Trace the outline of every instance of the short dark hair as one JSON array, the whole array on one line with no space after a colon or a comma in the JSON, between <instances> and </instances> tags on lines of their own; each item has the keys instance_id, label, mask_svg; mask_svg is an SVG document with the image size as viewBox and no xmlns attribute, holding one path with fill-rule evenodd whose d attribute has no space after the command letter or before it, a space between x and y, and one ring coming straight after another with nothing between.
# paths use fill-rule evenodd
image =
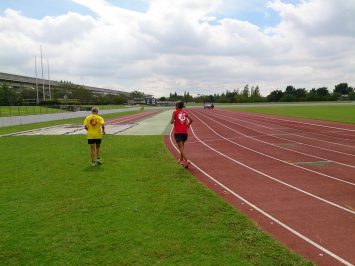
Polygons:
<instances>
[{"instance_id":1,"label":"short dark hair","mask_svg":"<svg viewBox=\"0 0 355 266\"><path fill-rule=\"evenodd\" d=\"M176 101L176 108L180 109L184 108L184 103L182 101L178 101L177 103Z\"/></svg>"},{"instance_id":2,"label":"short dark hair","mask_svg":"<svg viewBox=\"0 0 355 266\"><path fill-rule=\"evenodd\" d=\"M98 108L97 107L93 107L91 110L92 113L98 113Z\"/></svg>"}]
</instances>

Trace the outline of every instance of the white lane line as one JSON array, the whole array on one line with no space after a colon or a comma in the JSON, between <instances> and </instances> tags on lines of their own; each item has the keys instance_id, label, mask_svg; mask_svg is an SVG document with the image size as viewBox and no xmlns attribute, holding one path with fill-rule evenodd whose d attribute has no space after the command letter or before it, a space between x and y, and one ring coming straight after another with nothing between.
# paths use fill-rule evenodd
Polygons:
<instances>
[{"instance_id":1,"label":"white lane line","mask_svg":"<svg viewBox=\"0 0 355 266\"><path fill-rule=\"evenodd\" d=\"M301 166L285 161L274 157L263 153L247 147L245 146L230 140L227 138L223 136L210 127L208 124L203 121L195 114L193 115L198 119L204 124L212 131L218 136L226 140L231 143L248 150L261 155L272 159L301 169L306 171L310 172L341 182L354 186L355 186L355 183L354 183L337 178L326 174L315 171ZM235 131L232 129L231 129L231 130Z\"/></svg>"},{"instance_id":2,"label":"white lane line","mask_svg":"<svg viewBox=\"0 0 355 266\"><path fill-rule=\"evenodd\" d=\"M149 114L145 113L133 115L131 116L121 120L121 118L113 119L114 120L109 120L108 119L107 124L117 124L128 121L134 119L144 117L149 117L147 116L152 115L156 113L157 112L152 112L148 113Z\"/></svg>"},{"instance_id":3,"label":"white lane line","mask_svg":"<svg viewBox=\"0 0 355 266\"><path fill-rule=\"evenodd\" d=\"M240 200L249 205L249 206L268 218L282 227L293 234L325 253L347 266L352 266L354 265L334 253L322 246L312 240L299 232L296 230L285 224L271 215L250 202L246 199L238 194L228 187L223 184L196 165L195 163L191 162L191 166L192 165L202 173L214 182ZM172 130L170 133L170 141L175 150L178 152L178 150L173 142L171 135L172 135ZM196 137L195 133L193 132L194 136ZM191 125L191 130L193 130L192 127ZM200 140L199 141L202 143Z\"/></svg>"},{"instance_id":4,"label":"white lane line","mask_svg":"<svg viewBox=\"0 0 355 266\"><path fill-rule=\"evenodd\" d=\"M276 129L246 121L233 117L231 117L219 114L218 116L222 116L231 119L231 118L235 120L242 121L242 122L273 130L277 130L278 132L282 132L288 135L292 135L310 139L318 141L326 142L332 144L342 146L353 148L355 148L353 146L345 145L337 143L321 140L296 134L292 133L290 133ZM302 145L308 146L319 149L324 150L330 151L332 152L355 157L355 155L330 149L317 146L297 141L286 138L278 137L276 137L282 140L286 140L295 143ZM261 131L256 130L249 127L238 124L239 125L244 127L255 131L260 132L267 136L271 136L284 135L282 134L266 134Z\"/></svg>"},{"instance_id":5,"label":"white lane line","mask_svg":"<svg viewBox=\"0 0 355 266\"><path fill-rule=\"evenodd\" d=\"M255 115L253 116L265 118L269 119L282 121L295 123L299 124L308 125L319 127L335 129L337 130L344 131L355 132L355 130L351 129L344 128L331 126L324 125L307 122L304 122L292 120L278 118L265 116L263 115Z\"/></svg>"},{"instance_id":6,"label":"white lane line","mask_svg":"<svg viewBox=\"0 0 355 266\"><path fill-rule=\"evenodd\" d=\"M289 134L287 135L292 135L297 136L308 139L315 140L336 145L354 148L354 146L353 145L349 145L338 143L328 141L314 138L300 135L293 133L286 132L284 131L280 131ZM291 128L290 127L282 126L285 128L303 132L328 137L340 139L344 140L343 138L341 138L329 135L326 135L318 133L308 132L303 130ZM250 118L257 117L257 118L259 117L267 119L269 118L265 116L249 115L248 115L244 117L246 117ZM274 128L270 128L259 124L253 124L255 125L259 125L258 126L267 128L271 129L275 129ZM269 123L266 121L260 121L263 123ZM235 118L235 119L240 120L240 119ZM345 139L345 140L349 140L350 139ZM247 122L245 123L249 123L251 122ZM270 119L272 119L271 116ZM245 121L243 120L242 120L240 121ZM250 123L252 124L254 123ZM350 141L352 141L351 139Z\"/></svg>"},{"instance_id":7,"label":"white lane line","mask_svg":"<svg viewBox=\"0 0 355 266\"><path fill-rule=\"evenodd\" d=\"M329 161L334 163L337 164L355 169L355 166L347 164L333 160L328 159L298 151L294 150L275 144L260 140L254 137L250 136L249 136L231 128L211 118L211 117L215 117L223 120L230 123L249 129L262 134L264 133L262 132L254 129L238 124L226 120L217 115L213 115L207 116L201 113L199 114L225 127L247 138L249 138L265 144L273 146L282 149L296 153L304 155L325 161ZM275 138L280 139L284 139L282 138L272 136ZM265 134L263 135L267 135L269 134Z\"/></svg>"},{"instance_id":8,"label":"white lane line","mask_svg":"<svg viewBox=\"0 0 355 266\"><path fill-rule=\"evenodd\" d=\"M194 132L192 128L191 129L195 137L203 144L210 149L214 151L224 157L246 168L263 176L282 184L293 189L310 196L319 200L335 207L343 210L352 214L355 214L355 211L351 210L332 202L308 192L296 187L289 184L285 182L280 180L260 171L245 164L239 161L234 159L223 153L215 149L199 139ZM217 133L206 124L209 128L222 138L225 139L230 142L227 138L225 138ZM302 167L291 164L293 166L302 168ZM235 144L242 147L244 146L234 143ZM246 149L251 150L253 150L246 147L245 146ZM352 184L350 185L355 185L355 184L348 182L346 182ZM260 152L254 151L258 153ZM345 182L347 181L343 181L341 182ZM304 168L307 170L309 169Z\"/></svg>"}]
</instances>

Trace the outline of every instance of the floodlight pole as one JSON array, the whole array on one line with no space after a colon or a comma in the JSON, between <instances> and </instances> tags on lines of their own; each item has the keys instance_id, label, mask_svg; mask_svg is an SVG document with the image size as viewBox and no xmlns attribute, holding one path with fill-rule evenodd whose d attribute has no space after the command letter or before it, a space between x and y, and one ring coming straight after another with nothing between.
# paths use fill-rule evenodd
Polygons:
<instances>
[{"instance_id":1,"label":"floodlight pole","mask_svg":"<svg viewBox=\"0 0 355 266\"><path fill-rule=\"evenodd\" d=\"M35 69L36 85L36 102L38 106L39 103L39 96L38 85L37 70L36 55L35 57Z\"/></svg>"},{"instance_id":2,"label":"floodlight pole","mask_svg":"<svg viewBox=\"0 0 355 266\"><path fill-rule=\"evenodd\" d=\"M41 58L41 62L42 78L42 82L43 96L43 100L45 100L45 94L44 81L43 66L42 50L42 46L40 46Z\"/></svg>"},{"instance_id":3,"label":"floodlight pole","mask_svg":"<svg viewBox=\"0 0 355 266\"><path fill-rule=\"evenodd\" d=\"M51 101L51 93L50 78L49 64L49 60L47 59L48 73L48 79L49 93L49 97Z\"/></svg>"}]
</instances>

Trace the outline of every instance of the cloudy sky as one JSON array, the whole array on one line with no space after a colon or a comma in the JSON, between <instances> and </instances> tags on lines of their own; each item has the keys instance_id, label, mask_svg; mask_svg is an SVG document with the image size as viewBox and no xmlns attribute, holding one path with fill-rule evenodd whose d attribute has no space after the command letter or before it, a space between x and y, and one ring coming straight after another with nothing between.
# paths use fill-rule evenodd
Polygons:
<instances>
[{"instance_id":1,"label":"cloudy sky","mask_svg":"<svg viewBox=\"0 0 355 266\"><path fill-rule=\"evenodd\" d=\"M199 94L221 93L227 89L243 88L245 84L259 86L264 96L274 89L284 89L288 85L309 89L326 85L331 90L341 81L355 87L355 0L180 0L176 1L158 0L0 0L0 72L35 76L34 60L36 55L38 64L42 45L44 63L49 62L51 79L71 81L75 83L127 91L138 89L156 96L167 96L171 92Z\"/></svg>"}]
</instances>

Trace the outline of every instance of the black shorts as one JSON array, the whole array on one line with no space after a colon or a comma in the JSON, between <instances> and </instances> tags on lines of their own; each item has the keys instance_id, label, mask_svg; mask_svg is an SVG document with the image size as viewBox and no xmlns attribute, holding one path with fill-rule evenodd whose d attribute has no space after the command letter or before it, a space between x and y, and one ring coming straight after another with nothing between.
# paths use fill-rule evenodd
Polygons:
<instances>
[{"instance_id":1,"label":"black shorts","mask_svg":"<svg viewBox=\"0 0 355 266\"><path fill-rule=\"evenodd\" d=\"M88 139L88 144L101 144L101 139Z\"/></svg>"},{"instance_id":2,"label":"black shorts","mask_svg":"<svg viewBox=\"0 0 355 266\"><path fill-rule=\"evenodd\" d=\"M176 142L180 142L181 141L185 142L188 138L188 134L184 133L176 133L178 134L174 134L174 135Z\"/></svg>"}]
</instances>

